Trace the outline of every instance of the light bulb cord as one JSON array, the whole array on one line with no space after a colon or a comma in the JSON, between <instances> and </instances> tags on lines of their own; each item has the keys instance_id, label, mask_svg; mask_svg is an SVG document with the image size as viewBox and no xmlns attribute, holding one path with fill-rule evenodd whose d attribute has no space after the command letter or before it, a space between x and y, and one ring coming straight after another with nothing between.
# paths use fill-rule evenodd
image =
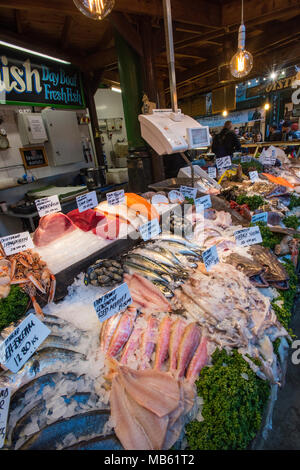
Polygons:
<instances>
[{"instance_id":1,"label":"light bulb cord","mask_svg":"<svg viewBox=\"0 0 300 470\"><path fill-rule=\"evenodd\" d=\"M241 15L241 23L243 26L244 22L244 0L242 0L242 4Z\"/></svg>"}]
</instances>

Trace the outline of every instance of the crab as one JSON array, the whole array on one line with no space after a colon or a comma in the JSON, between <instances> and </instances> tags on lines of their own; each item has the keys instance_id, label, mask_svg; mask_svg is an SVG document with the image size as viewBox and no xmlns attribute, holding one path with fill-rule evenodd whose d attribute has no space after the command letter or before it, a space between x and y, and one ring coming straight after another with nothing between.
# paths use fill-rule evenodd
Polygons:
<instances>
[{"instance_id":1,"label":"crab","mask_svg":"<svg viewBox=\"0 0 300 470\"><path fill-rule=\"evenodd\" d=\"M4 298L8 296L11 285L19 285L22 290L29 296L31 300L36 313L39 315L44 316L43 312L36 299L36 293L38 291L45 295L48 295L47 302L50 303L54 300L56 285L56 280L54 275L48 268L46 263L42 261L39 255L31 250L27 250L10 256L6 256L4 250L0 247L0 298Z\"/></svg>"}]
</instances>

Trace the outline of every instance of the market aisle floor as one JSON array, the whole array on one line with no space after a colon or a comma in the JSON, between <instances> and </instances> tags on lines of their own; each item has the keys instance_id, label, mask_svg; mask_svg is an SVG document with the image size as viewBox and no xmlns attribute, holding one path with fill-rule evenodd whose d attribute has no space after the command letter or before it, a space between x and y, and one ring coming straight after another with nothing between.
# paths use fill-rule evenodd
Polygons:
<instances>
[{"instance_id":1,"label":"market aisle floor","mask_svg":"<svg viewBox=\"0 0 300 470\"><path fill-rule=\"evenodd\" d=\"M261 446L257 447L263 450L300 450L300 365L293 365L291 361L291 356L294 351L290 349L285 386L283 390L279 391L277 400L275 405L273 417L273 428L269 433L267 440ZM300 299L298 298L293 319L291 326L296 335L300 340Z\"/></svg>"}]
</instances>

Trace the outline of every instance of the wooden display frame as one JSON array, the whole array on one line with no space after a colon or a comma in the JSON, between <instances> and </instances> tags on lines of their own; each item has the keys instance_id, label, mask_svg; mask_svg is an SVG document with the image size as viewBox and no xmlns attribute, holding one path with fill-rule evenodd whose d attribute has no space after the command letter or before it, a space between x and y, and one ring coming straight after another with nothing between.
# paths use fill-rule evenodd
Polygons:
<instances>
[{"instance_id":1,"label":"wooden display frame","mask_svg":"<svg viewBox=\"0 0 300 470\"><path fill-rule=\"evenodd\" d=\"M48 160L46 152L45 147L28 147L24 148L19 148L21 154L24 166L27 170L49 166ZM27 159L26 154L28 152L34 152L32 151L37 151L42 152L44 163L36 165L30 165Z\"/></svg>"}]
</instances>

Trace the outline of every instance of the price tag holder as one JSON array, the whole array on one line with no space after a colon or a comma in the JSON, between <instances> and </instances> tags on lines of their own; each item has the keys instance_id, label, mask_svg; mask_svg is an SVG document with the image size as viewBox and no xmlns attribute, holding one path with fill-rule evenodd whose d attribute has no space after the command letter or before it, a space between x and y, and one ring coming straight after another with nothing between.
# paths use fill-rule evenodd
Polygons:
<instances>
[{"instance_id":1,"label":"price tag holder","mask_svg":"<svg viewBox=\"0 0 300 470\"><path fill-rule=\"evenodd\" d=\"M184 202L184 197L181 192L176 190L173 190L169 192L168 196L170 203L180 203Z\"/></svg>"},{"instance_id":2,"label":"price tag holder","mask_svg":"<svg viewBox=\"0 0 300 470\"><path fill-rule=\"evenodd\" d=\"M139 227L139 230L142 237L144 241L147 241L155 237L161 233L161 229L157 218L156 218Z\"/></svg>"},{"instance_id":3,"label":"price tag holder","mask_svg":"<svg viewBox=\"0 0 300 470\"><path fill-rule=\"evenodd\" d=\"M262 238L261 234L260 229L259 227L252 227L237 231L234 234L236 240L236 244L243 247L246 246L254 245L255 244L262 243Z\"/></svg>"},{"instance_id":4,"label":"price tag holder","mask_svg":"<svg viewBox=\"0 0 300 470\"><path fill-rule=\"evenodd\" d=\"M212 267L216 265L220 262L217 250L217 248L214 244L214 246L204 252L203 253L202 255L205 266L207 271L209 271L213 268Z\"/></svg>"},{"instance_id":5,"label":"price tag holder","mask_svg":"<svg viewBox=\"0 0 300 470\"><path fill-rule=\"evenodd\" d=\"M89 209L93 209L98 205L98 201L96 192L94 191L93 191L86 194L76 197L76 200L79 213L85 212L85 211Z\"/></svg>"},{"instance_id":6,"label":"price tag holder","mask_svg":"<svg viewBox=\"0 0 300 470\"><path fill-rule=\"evenodd\" d=\"M251 182L255 183L253 182L259 181L259 176L257 171L251 171L253 172L249 172L249 177L251 181Z\"/></svg>"},{"instance_id":7,"label":"price tag holder","mask_svg":"<svg viewBox=\"0 0 300 470\"><path fill-rule=\"evenodd\" d=\"M262 222L267 223L268 221L268 212L264 212L262 213L254 214L252 217L252 223Z\"/></svg>"},{"instance_id":8,"label":"price tag holder","mask_svg":"<svg viewBox=\"0 0 300 470\"><path fill-rule=\"evenodd\" d=\"M17 373L34 353L51 332L34 314L29 314L24 320L2 343L0 346L0 363L2 364L14 373Z\"/></svg>"},{"instance_id":9,"label":"price tag holder","mask_svg":"<svg viewBox=\"0 0 300 470\"><path fill-rule=\"evenodd\" d=\"M30 236L29 232L24 232L12 235L11 235L1 238L0 239L0 243L1 243L6 255L9 256L29 249L33 249L34 247L33 242Z\"/></svg>"},{"instance_id":10,"label":"price tag holder","mask_svg":"<svg viewBox=\"0 0 300 470\"><path fill-rule=\"evenodd\" d=\"M98 317L101 323L108 319L114 315L123 311L132 303L131 295L127 284L123 282L123 284L105 294L100 298L94 302L94 307L96 311Z\"/></svg>"},{"instance_id":11,"label":"price tag holder","mask_svg":"<svg viewBox=\"0 0 300 470\"><path fill-rule=\"evenodd\" d=\"M118 190L120 191L116 191L109 193L107 193L106 197L109 205L115 205L124 204L125 202L125 194L124 190Z\"/></svg>"},{"instance_id":12,"label":"price tag holder","mask_svg":"<svg viewBox=\"0 0 300 470\"><path fill-rule=\"evenodd\" d=\"M197 205L204 205L204 209L208 209L212 207L212 203L210 194L205 196L201 197L195 200L195 204L197 208Z\"/></svg>"},{"instance_id":13,"label":"price tag holder","mask_svg":"<svg viewBox=\"0 0 300 470\"><path fill-rule=\"evenodd\" d=\"M0 448L2 448L4 444L6 432L7 420L9 408L10 401L10 397L11 393L9 388L7 387L5 388L0 388Z\"/></svg>"},{"instance_id":14,"label":"price tag holder","mask_svg":"<svg viewBox=\"0 0 300 470\"><path fill-rule=\"evenodd\" d=\"M53 195L55 196L46 197L35 201L36 207L40 217L46 216L47 215L53 213L61 212L61 205L59 199L57 195Z\"/></svg>"},{"instance_id":15,"label":"price tag holder","mask_svg":"<svg viewBox=\"0 0 300 470\"><path fill-rule=\"evenodd\" d=\"M216 179L217 175L217 171L216 167L208 167L207 172L208 172L208 176L214 179Z\"/></svg>"},{"instance_id":16,"label":"price tag holder","mask_svg":"<svg viewBox=\"0 0 300 470\"><path fill-rule=\"evenodd\" d=\"M181 194L185 197L190 198L194 200L196 200L195 199L197 195L197 188L188 187L184 186L181 186L180 189Z\"/></svg>"},{"instance_id":17,"label":"price tag holder","mask_svg":"<svg viewBox=\"0 0 300 470\"><path fill-rule=\"evenodd\" d=\"M227 156L225 157L216 159L216 163L218 170L225 168L228 168L232 166L231 156Z\"/></svg>"}]
</instances>

